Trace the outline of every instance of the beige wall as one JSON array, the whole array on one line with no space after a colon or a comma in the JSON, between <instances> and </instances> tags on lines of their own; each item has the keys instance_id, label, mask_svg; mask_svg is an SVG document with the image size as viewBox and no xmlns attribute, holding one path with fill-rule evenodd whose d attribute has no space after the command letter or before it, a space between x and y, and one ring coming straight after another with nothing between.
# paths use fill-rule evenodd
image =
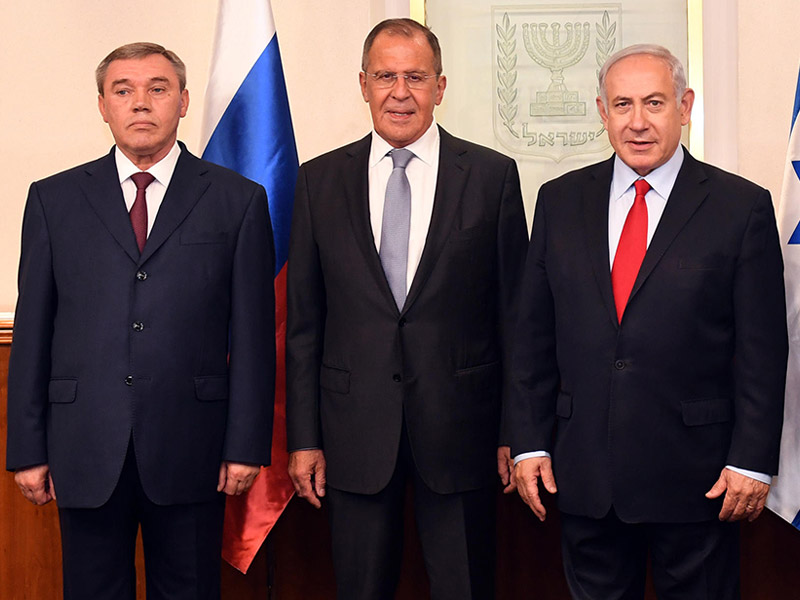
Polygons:
<instances>
[{"instance_id":1,"label":"beige wall","mask_svg":"<svg viewBox=\"0 0 800 600\"><path fill-rule=\"evenodd\" d=\"M4 28L0 41L0 114L2 118L2 175L0 186L3 210L0 222L0 313L14 310L21 216L28 185L32 181L106 153L113 142L97 112L92 68L108 51L126 42L145 40L157 41L179 53L189 68L190 108L179 135L196 153L218 0L185 0L126 2L118 0L25 0L0 0L0 7ZM369 128L368 114L356 85L362 39L371 25L406 4L399 0L272 0L285 69L300 158L304 160L359 136ZM775 196L779 195L790 113L800 54L800 22L796 0L740 0L734 19L738 41L728 59L738 63L731 71L738 74L738 100L725 127L738 129L738 155L734 152L735 170L771 189ZM729 6L735 0L705 0L710 5L717 1Z\"/></svg>"},{"instance_id":2,"label":"beige wall","mask_svg":"<svg viewBox=\"0 0 800 600\"><path fill-rule=\"evenodd\" d=\"M739 0L738 85L739 104L738 117L739 173L771 190L774 202L779 203L792 108L800 62L800 3L795 0Z\"/></svg>"}]
</instances>

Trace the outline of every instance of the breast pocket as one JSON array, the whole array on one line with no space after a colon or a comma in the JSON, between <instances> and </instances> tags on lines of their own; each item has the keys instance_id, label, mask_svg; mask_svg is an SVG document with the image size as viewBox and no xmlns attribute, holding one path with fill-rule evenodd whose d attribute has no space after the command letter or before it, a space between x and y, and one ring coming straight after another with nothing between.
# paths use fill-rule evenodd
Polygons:
<instances>
[{"instance_id":1,"label":"breast pocket","mask_svg":"<svg viewBox=\"0 0 800 600\"><path fill-rule=\"evenodd\" d=\"M221 231L187 231L180 234L180 245L223 244L227 241L227 232Z\"/></svg>"}]
</instances>

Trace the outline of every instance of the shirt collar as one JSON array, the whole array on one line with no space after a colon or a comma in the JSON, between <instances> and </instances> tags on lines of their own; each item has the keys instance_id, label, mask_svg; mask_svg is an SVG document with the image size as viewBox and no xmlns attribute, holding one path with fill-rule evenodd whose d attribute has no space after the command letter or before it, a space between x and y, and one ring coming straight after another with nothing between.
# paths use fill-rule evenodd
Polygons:
<instances>
[{"instance_id":1,"label":"shirt collar","mask_svg":"<svg viewBox=\"0 0 800 600\"><path fill-rule=\"evenodd\" d=\"M676 180L684 159L684 148L679 144L676 150L668 161L644 177L652 188L664 199L668 199ZM635 181L642 177L621 160L619 155L615 155L612 182L612 199L618 199L632 186Z\"/></svg>"},{"instance_id":2,"label":"shirt collar","mask_svg":"<svg viewBox=\"0 0 800 600\"><path fill-rule=\"evenodd\" d=\"M428 129L419 139L405 147L409 150L419 159L428 165L432 167L438 150L439 137L439 132L435 118ZM372 134L370 155L368 164L370 168L374 166L384 158L394 148L373 129Z\"/></svg>"},{"instance_id":3,"label":"shirt collar","mask_svg":"<svg viewBox=\"0 0 800 600\"><path fill-rule=\"evenodd\" d=\"M173 175L181 150L177 140L167 155L157 163L153 165L146 171L152 174L158 182L167 187ZM117 146L115 149L115 158L120 184L132 175L141 171Z\"/></svg>"}]
</instances>

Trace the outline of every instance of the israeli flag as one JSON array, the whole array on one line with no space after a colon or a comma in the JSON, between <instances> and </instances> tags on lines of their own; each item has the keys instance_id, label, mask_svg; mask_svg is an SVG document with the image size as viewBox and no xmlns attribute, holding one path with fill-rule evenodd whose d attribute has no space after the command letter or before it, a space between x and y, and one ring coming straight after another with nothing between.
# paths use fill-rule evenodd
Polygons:
<instances>
[{"instance_id":1,"label":"israeli flag","mask_svg":"<svg viewBox=\"0 0 800 600\"><path fill-rule=\"evenodd\" d=\"M784 258L787 308L787 319L789 334L789 356L786 385L785 409L778 477L774 478L766 506L800 529L800 128L797 124L797 118L800 111L800 76L799 72L792 116L790 137L788 146L780 204L778 210L778 224Z\"/></svg>"}]
</instances>

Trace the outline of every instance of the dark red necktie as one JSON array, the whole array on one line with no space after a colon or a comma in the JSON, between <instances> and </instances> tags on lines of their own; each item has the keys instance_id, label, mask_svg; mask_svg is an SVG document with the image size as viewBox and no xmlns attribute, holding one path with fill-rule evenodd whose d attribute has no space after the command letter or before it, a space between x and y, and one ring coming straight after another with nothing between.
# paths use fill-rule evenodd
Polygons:
<instances>
[{"instance_id":1,"label":"dark red necktie","mask_svg":"<svg viewBox=\"0 0 800 600\"><path fill-rule=\"evenodd\" d=\"M617 315L620 322L647 249L648 212L645 197L651 186L643 179L639 179L634 184L636 193L634 203L627 216L620 238L615 256L611 275Z\"/></svg>"},{"instance_id":2,"label":"dark red necktie","mask_svg":"<svg viewBox=\"0 0 800 600\"><path fill-rule=\"evenodd\" d=\"M130 176L135 184L137 189L134 203L130 211L130 216L131 222L138 246L141 254L145 245L147 237L147 226L148 218L145 189L153 182L155 178L152 174L145 172L139 172Z\"/></svg>"}]
</instances>

